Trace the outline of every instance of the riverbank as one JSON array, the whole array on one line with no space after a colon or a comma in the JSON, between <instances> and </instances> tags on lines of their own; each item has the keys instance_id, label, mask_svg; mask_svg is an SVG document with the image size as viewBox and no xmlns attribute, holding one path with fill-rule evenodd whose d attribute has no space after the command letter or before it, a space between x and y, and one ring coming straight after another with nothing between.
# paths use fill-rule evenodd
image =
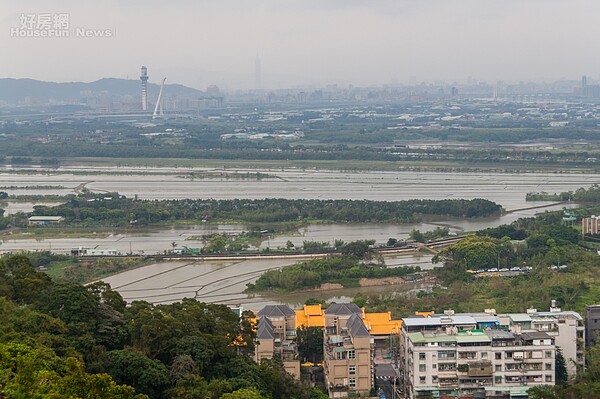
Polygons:
<instances>
[{"instance_id":1,"label":"riverbank","mask_svg":"<svg viewBox=\"0 0 600 399\"><path fill-rule=\"evenodd\" d=\"M285 163L287 168L303 169L308 170L314 169L338 171L391 171L468 172L519 173L599 173L600 169L591 164L584 167L558 168L554 165L537 165L533 167L527 163L515 165L502 166L497 163L487 163L483 162L469 163L462 161L446 161L426 159L422 160L400 161L352 160L292 160L288 159ZM247 160L213 159L163 158L108 158L73 157L61 159L61 167L98 167L173 168L261 169L281 170L281 161L275 160Z\"/></svg>"}]
</instances>

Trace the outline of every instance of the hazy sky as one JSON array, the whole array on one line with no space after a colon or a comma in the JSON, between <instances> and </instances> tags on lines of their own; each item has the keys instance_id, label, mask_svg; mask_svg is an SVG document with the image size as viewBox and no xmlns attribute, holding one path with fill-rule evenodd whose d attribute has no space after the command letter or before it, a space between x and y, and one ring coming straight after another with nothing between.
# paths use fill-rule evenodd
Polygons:
<instances>
[{"instance_id":1,"label":"hazy sky","mask_svg":"<svg viewBox=\"0 0 600 399\"><path fill-rule=\"evenodd\" d=\"M105 77L138 78L140 65L148 65L150 81L157 82L165 75L170 83L181 83L202 89L211 83L227 88L249 88L254 86L255 78L254 68L256 55L260 55L263 86L276 88L297 85L322 85L332 83L362 85L377 85L395 82L407 84L412 76L421 81L465 82L469 76L479 80L512 82L521 80L552 81L564 77L577 80L583 73L597 79L600 73L600 0L236 0L116 0L88 1L55 0L51 2L38 0L17 1L0 0L0 77L29 77L43 80L66 81L90 81ZM11 38L11 28L21 28L21 14L29 15L68 14L70 29L110 30L113 37L97 38L70 37L66 38Z\"/></svg>"}]
</instances>

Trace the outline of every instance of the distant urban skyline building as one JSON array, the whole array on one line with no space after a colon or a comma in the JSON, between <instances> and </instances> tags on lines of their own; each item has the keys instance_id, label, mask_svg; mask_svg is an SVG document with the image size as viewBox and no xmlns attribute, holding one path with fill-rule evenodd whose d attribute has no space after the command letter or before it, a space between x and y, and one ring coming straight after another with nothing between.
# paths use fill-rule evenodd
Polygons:
<instances>
[{"instance_id":1,"label":"distant urban skyline building","mask_svg":"<svg viewBox=\"0 0 600 399\"><path fill-rule=\"evenodd\" d=\"M141 70L141 74L140 79L142 84L141 89L141 93L142 111L147 111L148 109L147 87L147 80L148 82L147 67L142 65Z\"/></svg>"},{"instance_id":2,"label":"distant urban skyline building","mask_svg":"<svg viewBox=\"0 0 600 399\"><path fill-rule=\"evenodd\" d=\"M262 86L261 65L261 61L259 56L257 53L255 60L254 70L255 74L255 88L261 88Z\"/></svg>"}]
</instances>

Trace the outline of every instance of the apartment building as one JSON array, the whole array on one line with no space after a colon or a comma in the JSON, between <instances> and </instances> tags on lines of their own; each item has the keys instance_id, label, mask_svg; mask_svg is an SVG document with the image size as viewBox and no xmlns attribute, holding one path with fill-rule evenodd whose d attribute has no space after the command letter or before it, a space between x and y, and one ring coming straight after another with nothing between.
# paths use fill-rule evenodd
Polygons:
<instances>
[{"instance_id":1,"label":"apartment building","mask_svg":"<svg viewBox=\"0 0 600 399\"><path fill-rule=\"evenodd\" d=\"M396 357L398 346L398 342L400 334L402 321L393 319L390 312L372 313L366 313L363 308L362 318L374 342L374 356L379 359L389 358L390 359Z\"/></svg>"},{"instance_id":2,"label":"apartment building","mask_svg":"<svg viewBox=\"0 0 600 399\"><path fill-rule=\"evenodd\" d=\"M364 395L368 395L373 385L373 342L370 334L362 319L360 307L345 306L336 306L326 311L326 324L324 331L324 367L325 381L331 398L347 397L351 393L356 393ZM329 318L327 318L327 312L329 312ZM335 311L340 312L337 316Z\"/></svg>"},{"instance_id":3,"label":"apartment building","mask_svg":"<svg viewBox=\"0 0 600 399\"><path fill-rule=\"evenodd\" d=\"M599 235L599 224L600 216L593 215L587 218L582 218L581 222L582 226L582 237L584 238L589 235Z\"/></svg>"},{"instance_id":4,"label":"apartment building","mask_svg":"<svg viewBox=\"0 0 600 399\"><path fill-rule=\"evenodd\" d=\"M257 313L258 322L257 325L257 334L255 352L255 361L259 363L263 359L270 359L276 356L280 357L283 363L285 370L296 378L300 379L300 363L296 346L294 339L296 335L295 322L295 311L285 305L269 305Z\"/></svg>"},{"instance_id":5,"label":"apartment building","mask_svg":"<svg viewBox=\"0 0 600 399\"><path fill-rule=\"evenodd\" d=\"M597 342L600 329L600 305L596 304L594 305L586 305L585 310L585 342L588 347L594 346Z\"/></svg>"},{"instance_id":6,"label":"apartment building","mask_svg":"<svg viewBox=\"0 0 600 399\"><path fill-rule=\"evenodd\" d=\"M402 322L391 318L391 313L368 313L353 303L331 303L325 310L319 305L304 305L302 309L293 310L285 305L268 305L257 313L257 343L255 351L255 359L258 363L262 359L277 356L281 357L288 372L299 378L300 370L296 345L294 341L297 328L314 327L323 329L324 339L324 371L329 391L331 397L343 397L353 393L368 394L373 386L373 361L377 347L379 361L392 362L389 348L391 341L396 345L399 338Z\"/></svg>"},{"instance_id":7,"label":"apartment building","mask_svg":"<svg viewBox=\"0 0 600 399\"><path fill-rule=\"evenodd\" d=\"M326 309L324 313L324 324L326 329L330 330L334 327L335 334L341 334L342 329L346 327L347 322L352 315L362 315L362 309L353 303L331 303Z\"/></svg>"},{"instance_id":8,"label":"apartment building","mask_svg":"<svg viewBox=\"0 0 600 399\"><path fill-rule=\"evenodd\" d=\"M442 396L459 397L468 393L467 386L472 385L477 397L519 397L526 386L533 384L554 384L554 360L556 356L556 348L560 348L564 356L569 374L574 376L579 366L584 366L585 340L585 329L582 318L577 312L560 310L553 301L548 312L529 308L526 313L497 314L493 308L481 313L455 314L451 309L440 315L430 312L417 312L415 316L403 319L400 343L400 367L404 366L404 374L405 384L411 384L413 395L418 391L433 390ZM492 359L493 374L473 381L458 376L458 384L452 379L438 379L436 384L412 368L427 369L427 363L412 363L410 349L424 340L425 346L440 347L447 345L457 348L466 345L476 347L474 336L491 347L511 346L526 347L528 343L539 348L532 349L514 350L517 355L522 351L525 360L530 352L533 360L517 369L523 374L518 381L514 372L514 365L499 363L504 357L495 350L475 350L481 354L469 360L485 362ZM454 371L451 367L440 361L440 356L450 356L442 352L436 354L435 370ZM425 378L426 383L421 384L421 377ZM490 393L494 388L497 396ZM475 389L474 384L480 384L479 388ZM549 349L542 348L545 344Z\"/></svg>"},{"instance_id":9,"label":"apartment building","mask_svg":"<svg viewBox=\"0 0 600 399\"><path fill-rule=\"evenodd\" d=\"M524 332L544 332L553 338L557 347L560 348L565 360L567 370L570 376L574 376L577 372L578 368L583 368L585 360L585 328L582 317L579 313L572 311L563 311L555 306L554 300L549 312L547 311L540 312L535 309L528 309L526 314L518 314L498 315L501 326L508 326L509 330L517 333Z\"/></svg>"},{"instance_id":10,"label":"apartment building","mask_svg":"<svg viewBox=\"0 0 600 399\"><path fill-rule=\"evenodd\" d=\"M415 332L406 332L406 350L404 360L405 376L404 385L407 398L416 398L426 396L456 398L527 398L527 389L536 385L554 385L554 367L555 347L553 338L546 333L538 332L517 334L502 330L460 330L456 327L450 327L446 330Z\"/></svg>"}]
</instances>

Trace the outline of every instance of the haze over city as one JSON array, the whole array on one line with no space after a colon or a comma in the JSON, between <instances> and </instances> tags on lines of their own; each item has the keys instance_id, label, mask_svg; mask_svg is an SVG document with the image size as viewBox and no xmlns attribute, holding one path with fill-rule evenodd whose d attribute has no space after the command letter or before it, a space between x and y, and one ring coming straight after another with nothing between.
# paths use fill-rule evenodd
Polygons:
<instances>
[{"instance_id":1,"label":"haze over city","mask_svg":"<svg viewBox=\"0 0 600 399\"><path fill-rule=\"evenodd\" d=\"M224 88L277 88L297 86L319 86L331 83L361 85L407 84L425 81L466 82L469 77L481 81L552 81L564 78L577 80L584 74L596 79L600 71L600 44L594 40L600 29L595 20L600 11L600 3L592 0L561 1L543 0L498 0L484 2L475 0L429 1L277 1L273 0L200 2L182 0L174 2L144 1L111 1L94 4L61 0L50 3L30 1L27 5L4 1L0 18L0 46L6 55L0 67L0 77L29 78L51 81L91 81L106 77L138 79L140 65L151 66L150 79L156 83L165 75L170 81L201 89L215 83ZM25 38L11 36L11 28L19 27L22 15L57 14L69 14L70 28L110 30L110 37ZM256 76L256 58L259 57L260 80Z\"/></svg>"}]
</instances>

